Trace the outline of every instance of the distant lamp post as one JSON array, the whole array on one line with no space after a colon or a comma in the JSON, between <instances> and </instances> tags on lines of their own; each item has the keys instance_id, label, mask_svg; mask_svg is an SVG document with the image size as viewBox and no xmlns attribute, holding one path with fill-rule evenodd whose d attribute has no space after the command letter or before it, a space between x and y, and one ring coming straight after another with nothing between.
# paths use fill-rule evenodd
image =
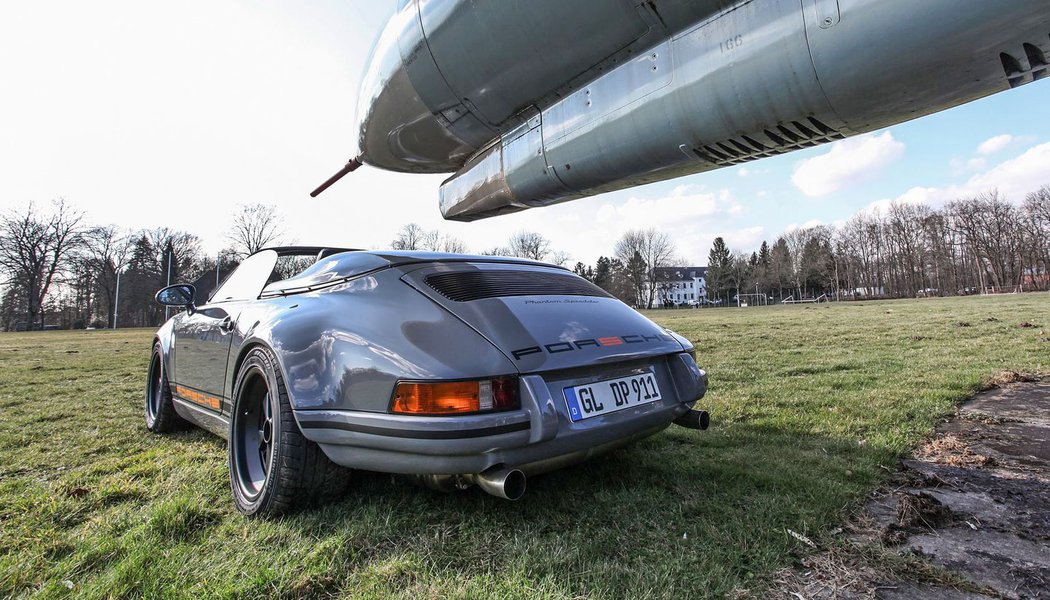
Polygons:
<instances>
[{"instance_id":1,"label":"distant lamp post","mask_svg":"<svg viewBox=\"0 0 1050 600\"><path fill-rule=\"evenodd\" d=\"M112 328L115 329L117 328L117 321L119 309L119 298L120 288L121 270L116 270L116 289L114 298L113 315L113 319Z\"/></svg>"},{"instance_id":2,"label":"distant lamp post","mask_svg":"<svg viewBox=\"0 0 1050 600\"><path fill-rule=\"evenodd\" d=\"M167 273L166 276L166 286L171 286L172 268L172 264L174 257L174 253L172 244L169 240L166 250ZM172 307L165 305L165 322L170 316L170 308Z\"/></svg>"}]
</instances>

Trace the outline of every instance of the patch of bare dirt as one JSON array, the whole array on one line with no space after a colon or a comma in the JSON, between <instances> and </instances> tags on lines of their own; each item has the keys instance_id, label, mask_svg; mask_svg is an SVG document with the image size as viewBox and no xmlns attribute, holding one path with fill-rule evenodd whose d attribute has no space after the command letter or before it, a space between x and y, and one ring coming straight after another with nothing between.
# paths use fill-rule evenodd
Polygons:
<instances>
[{"instance_id":1,"label":"patch of bare dirt","mask_svg":"<svg viewBox=\"0 0 1050 600\"><path fill-rule=\"evenodd\" d=\"M1011 599L1050 598L1050 380L1039 380L1027 374L1004 371L988 382L998 388L978 395L961 407L957 418L943 422L932 439L915 450L913 458L903 461L887 487L877 493L850 525L846 540L838 540L802 561L801 567L778 573L775 597L799 599L833 598L938 599L999 598Z\"/></svg>"}]
</instances>

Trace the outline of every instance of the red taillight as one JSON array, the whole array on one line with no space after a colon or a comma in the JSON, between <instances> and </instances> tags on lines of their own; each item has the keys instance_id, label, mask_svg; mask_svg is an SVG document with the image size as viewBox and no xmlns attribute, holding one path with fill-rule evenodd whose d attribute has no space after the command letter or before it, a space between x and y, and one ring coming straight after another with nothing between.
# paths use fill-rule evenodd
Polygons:
<instances>
[{"instance_id":1,"label":"red taillight","mask_svg":"<svg viewBox=\"0 0 1050 600\"><path fill-rule=\"evenodd\" d=\"M398 383L391 406L392 412L405 414L428 415L446 415L511 410L519 407L517 392L517 379L512 377L504 377L495 379L461 382L410 383Z\"/></svg>"},{"instance_id":2,"label":"red taillight","mask_svg":"<svg viewBox=\"0 0 1050 600\"><path fill-rule=\"evenodd\" d=\"M493 410L499 411L516 409L520 406L518 398L518 385L517 378L507 378L492 379Z\"/></svg>"}]
</instances>

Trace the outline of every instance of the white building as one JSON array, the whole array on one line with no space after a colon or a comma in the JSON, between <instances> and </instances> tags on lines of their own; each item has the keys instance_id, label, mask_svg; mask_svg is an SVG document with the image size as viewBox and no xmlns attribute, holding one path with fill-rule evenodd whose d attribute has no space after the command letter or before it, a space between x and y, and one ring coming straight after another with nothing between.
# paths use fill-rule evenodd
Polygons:
<instances>
[{"instance_id":1,"label":"white building","mask_svg":"<svg viewBox=\"0 0 1050 600\"><path fill-rule=\"evenodd\" d=\"M698 306L706 300L706 279L707 267L686 267L666 267L658 268L656 273L657 287L653 307Z\"/></svg>"}]
</instances>

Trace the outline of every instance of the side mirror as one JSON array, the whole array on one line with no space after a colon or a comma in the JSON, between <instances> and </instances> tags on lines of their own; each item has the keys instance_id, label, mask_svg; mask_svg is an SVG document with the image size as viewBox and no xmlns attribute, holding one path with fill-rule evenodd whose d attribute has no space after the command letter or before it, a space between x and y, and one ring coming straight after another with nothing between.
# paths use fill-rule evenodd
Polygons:
<instances>
[{"instance_id":1,"label":"side mirror","mask_svg":"<svg viewBox=\"0 0 1050 600\"><path fill-rule=\"evenodd\" d=\"M156 301L163 305L168 306L186 307L192 309L195 297L195 290L194 286L187 284L176 284L164 288L158 291L155 296Z\"/></svg>"}]
</instances>

